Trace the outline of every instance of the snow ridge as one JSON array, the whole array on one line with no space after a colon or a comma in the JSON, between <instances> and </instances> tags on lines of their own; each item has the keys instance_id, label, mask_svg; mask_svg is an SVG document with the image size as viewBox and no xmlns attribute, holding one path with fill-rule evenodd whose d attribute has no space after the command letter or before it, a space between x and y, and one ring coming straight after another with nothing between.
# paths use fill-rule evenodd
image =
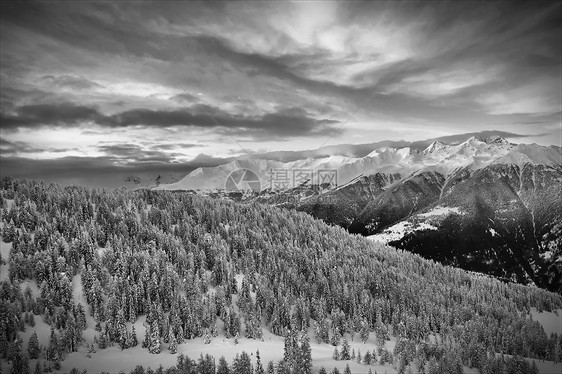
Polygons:
<instances>
[{"instance_id":1,"label":"snow ridge","mask_svg":"<svg viewBox=\"0 0 562 374\"><path fill-rule=\"evenodd\" d=\"M534 144L523 144L515 145L500 137L494 136L484 140L472 137L457 145L447 145L438 141L433 142L422 152L415 152L408 148L396 148L384 147L375 149L365 157L329 156L317 158L309 158L288 162L260 159L239 159L219 166L198 168L176 183L159 185L156 189L177 190L221 190L225 188L225 182L230 174L239 169L249 169L259 177L262 186L266 186L271 177L272 170L335 170L337 174L337 185L343 185L362 175L366 176L378 173L413 175L429 171L436 171L443 174L447 178L453 173L463 168L468 168L473 171L494 164L513 164L521 166L527 163L562 167L562 148L554 146L546 147Z\"/></svg>"}]
</instances>

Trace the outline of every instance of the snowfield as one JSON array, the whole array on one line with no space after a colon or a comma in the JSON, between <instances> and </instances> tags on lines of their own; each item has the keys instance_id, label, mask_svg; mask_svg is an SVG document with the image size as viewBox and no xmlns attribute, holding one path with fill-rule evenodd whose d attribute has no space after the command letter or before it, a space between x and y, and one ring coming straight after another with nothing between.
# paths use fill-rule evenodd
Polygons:
<instances>
[{"instance_id":1,"label":"snowfield","mask_svg":"<svg viewBox=\"0 0 562 374\"><path fill-rule=\"evenodd\" d=\"M431 230L437 230L437 227L431 225L425 222L414 224L408 221L402 221L386 229L381 233L368 236L367 235L367 239L382 243L389 243L387 242L398 240L404 237L406 234L418 231Z\"/></svg>"},{"instance_id":2,"label":"snowfield","mask_svg":"<svg viewBox=\"0 0 562 374\"><path fill-rule=\"evenodd\" d=\"M459 207L453 207L437 206L428 212L419 214L418 216L426 218L428 217L443 216L453 214L461 215L465 214L465 213L461 211Z\"/></svg>"}]
</instances>

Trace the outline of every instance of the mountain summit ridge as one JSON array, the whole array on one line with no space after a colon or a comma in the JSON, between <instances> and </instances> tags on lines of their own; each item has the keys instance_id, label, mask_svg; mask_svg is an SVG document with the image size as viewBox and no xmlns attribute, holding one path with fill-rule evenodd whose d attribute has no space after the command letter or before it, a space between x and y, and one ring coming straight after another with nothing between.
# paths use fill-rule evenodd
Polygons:
<instances>
[{"instance_id":1,"label":"mountain summit ridge","mask_svg":"<svg viewBox=\"0 0 562 374\"><path fill-rule=\"evenodd\" d=\"M562 164L562 149L556 146L546 147L538 145L516 145L499 136L491 136L484 140L474 136L458 144L446 144L437 140L432 143L422 152L416 152L409 147L398 148L388 147L378 147L363 157L333 156L311 157L285 162L273 160L244 158L235 160L219 166L197 168L178 182L170 184L163 184L157 189L182 190L222 190L229 174L238 169L248 169L254 172L264 184L270 176L271 170L284 169L332 169L337 171L338 185L345 184L362 175L371 175L381 171L388 173L396 172L406 174L432 170L436 170L447 175L460 167L470 166L475 170L496 162L515 163L519 164L526 161L549 166Z\"/></svg>"}]
</instances>

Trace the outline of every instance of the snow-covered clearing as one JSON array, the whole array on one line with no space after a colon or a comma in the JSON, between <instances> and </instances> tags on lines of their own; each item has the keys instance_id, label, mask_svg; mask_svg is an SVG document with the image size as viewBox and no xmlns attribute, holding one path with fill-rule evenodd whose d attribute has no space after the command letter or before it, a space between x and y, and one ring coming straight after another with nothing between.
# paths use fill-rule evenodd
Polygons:
<instances>
[{"instance_id":1,"label":"snow-covered clearing","mask_svg":"<svg viewBox=\"0 0 562 374\"><path fill-rule=\"evenodd\" d=\"M2 258L3 262L5 263L0 266L0 282L8 279L9 272L8 261L10 252L12 247L12 243L4 243L4 242L0 240L0 251Z\"/></svg>"},{"instance_id":2,"label":"snow-covered clearing","mask_svg":"<svg viewBox=\"0 0 562 374\"><path fill-rule=\"evenodd\" d=\"M86 369L89 373L102 371L115 372L122 370L128 372L138 365L155 369L160 365L166 368L176 364L177 356L182 353L196 360L203 354L209 354L215 357L216 363L222 355L231 364L235 356L245 351L251 355L252 362L255 366L256 360L255 353L259 349L262 363L265 367L270 360L276 364L283 356L283 337L275 336L264 328L264 341L240 338L238 345L234 344L234 339L225 339L222 335L212 340L210 344L204 344L202 337L188 341L178 346L178 353L172 356L167 349L168 344L162 344L162 352L157 355L150 354L147 350L142 348L140 344L144 335L144 330L141 319L135 323L139 340L139 346L121 351L117 345L94 353L91 358L86 358L86 349L82 346L79 352L69 354L62 364L60 372L67 372L74 367L81 369ZM393 374L397 371L390 365L381 366L377 364L369 366L352 361L336 361L331 358L335 348L328 344L318 344L311 340L311 350L313 361L313 371L317 372L323 366L329 371L336 366L342 373L348 363L353 374L368 373L370 367L373 372ZM368 350L372 351L375 347L374 333L370 337L366 345L359 341L351 341L349 337L351 349L360 350L362 355ZM394 338L385 344L388 350L392 351L396 342ZM308 333L311 337L312 329Z\"/></svg>"},{"instance_id":3,"label":"snow-covered clearing","mask_svg":"<svg viewBox=\"0 0 562 374\"><path fill-rule=\"evenodd\" d=\"M562 332L562 309L559 309L554 312L538 312L537 308L532 308L530 314L532 316L533 320L539 322L542 326L547 334L556 333L561 336Z\"/></svg>"},{"instance_id":4,"label":"snow-covered clearing","mask_svg":"<svg viewBox=\"0 0 562 374\"><path fill-rule=\"evenodd\" d=\"M420 217L425 217L423 218L446 215L455 214L459 215L466 214L459 209L461 208L456 207L452 207L436 206L436 207L429 211L428 212L419 214Z\"/></svg>"},{"instance_id":5,"label":"snow-covered clearing","mask_svg":"<svg viewBox=\"0 0 562 374\"><path fill-rule=\"evenodd\" d=\"M367 235L367 239L383 243L389 243L387 242L398 240L408 233L417 231L430 230L437 230L437 227L431 225L425 222L418 223L414 224L408 221L402 221L386 229L381 233L368 236Z\"/></svg>"}]
</instances>

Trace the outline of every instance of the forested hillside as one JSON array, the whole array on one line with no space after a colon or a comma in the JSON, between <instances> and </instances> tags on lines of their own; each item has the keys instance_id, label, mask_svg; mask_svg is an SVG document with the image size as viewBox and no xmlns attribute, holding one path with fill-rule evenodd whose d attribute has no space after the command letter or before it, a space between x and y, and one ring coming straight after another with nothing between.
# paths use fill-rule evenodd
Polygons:
<instances>
[{"instance_id":1,"label":"forested hillside","mask_svg":"<svg viewBox=\"0 0 562 374\"><path fill-rule=\"evenodd\" d=\"M203 338L206 343L220 335L230 339L260 339L265 329L277 335L294 337L296 332L312 328L311 344L341 345L342 339L354 335L366 341L370 334L376 334L378 355L385 356L385 344L392 335L398 339L393 355L400 369L424 370L427 366L454 368L466 365L491 371L496 360L492 352L555 361L560 360L562 339L555 334L548 336L541 325L527 317L531 308L549 311L562 308L562 296L544 290L500 281L426 260L416 255L377 244L339 228L330 226L303 213L259 204L243 204L169 191L90 190L84 187L62 187L54 184L5 178L1 182L2 206L2 242L11 244L10 257L1 259L9 265L9 274L1 274L0 333L0 357L20 366L29 358L39 357L57 364L83 344L82 335L88 319L93 320L97 333L95 350L117 343L123 350L140 343L149 353L158 354L165 345L173 354L179 344L190 339ZM20 331L31 328L30 318L41 318L52 327L51 341L45 351L28 351L17 337ZM73 298L72 278L80 273L87 305L76 304ZM147 336L138 336L126 326L146 315ZM23 280L34 280L39 288L38 295L19 286ZM300 373L303 366L293 362L287 369Z\"/></svg>"}]
</instances>

